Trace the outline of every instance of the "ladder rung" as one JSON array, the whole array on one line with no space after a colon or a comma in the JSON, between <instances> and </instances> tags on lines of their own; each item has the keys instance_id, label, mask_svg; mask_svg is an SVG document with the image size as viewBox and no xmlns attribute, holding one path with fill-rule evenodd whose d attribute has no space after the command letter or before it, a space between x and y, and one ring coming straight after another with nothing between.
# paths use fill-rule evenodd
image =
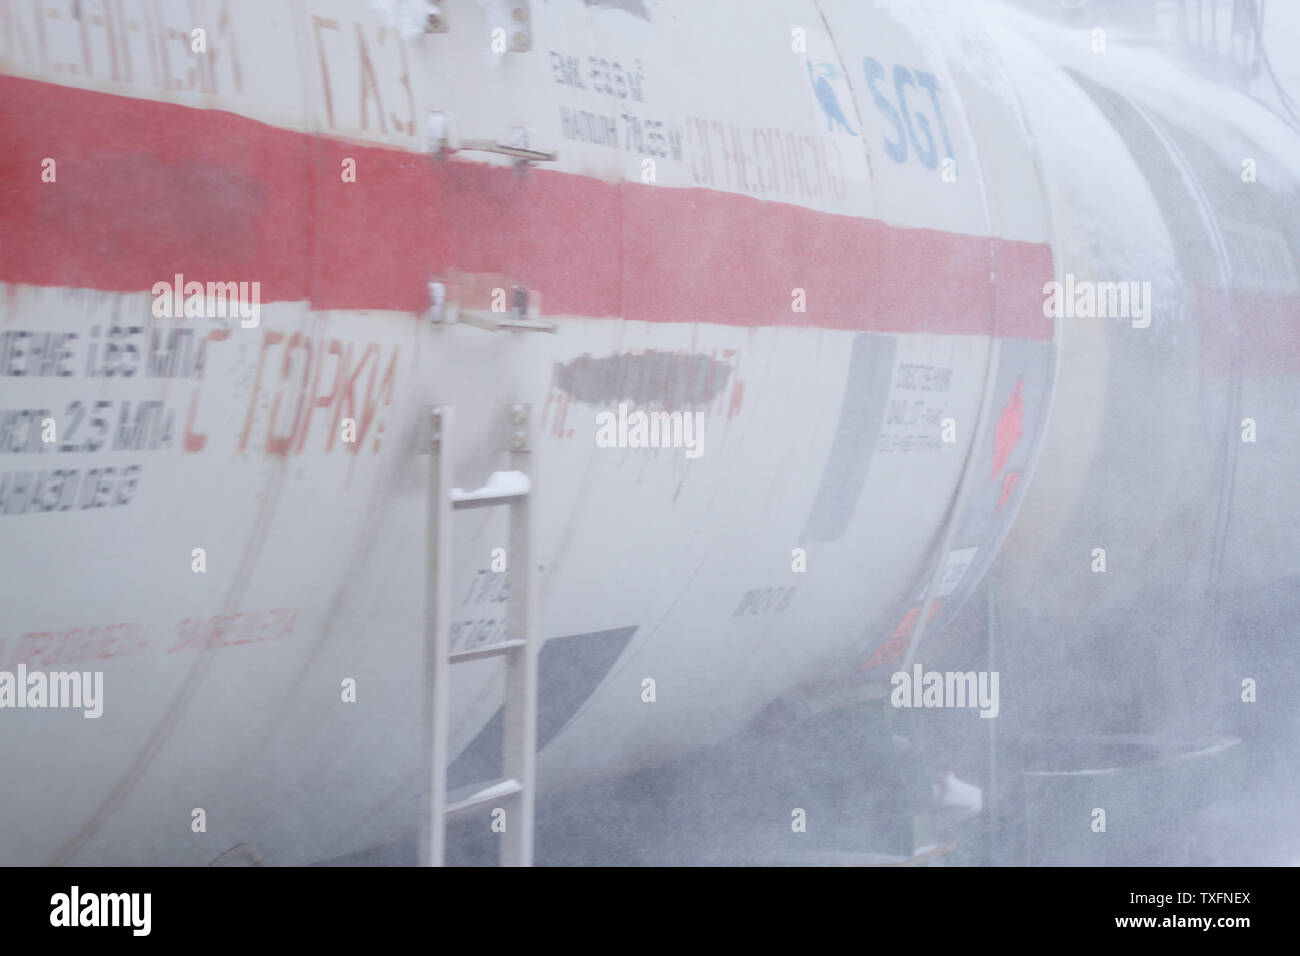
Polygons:
<instances>
[{"instance_id":1,"label":"ladder rung","mask_svg":"<svg viewBox=\"0 0 1300 956\"><path fill-rule=\"evenodd\" d=\"M452 499L452 506L454 510L460 510L490 507L507 504L513 501L527 497L527 492L494 496Z\"/></svg>"},{"instance_id":2,"label":"ladder rung","mask_svg":"<svg viewBox=\"0 0 1300 956\"><path fill-rule=\"evenodd\" d=\"M458 314L458 320L463 324L471 325L491 331L498 331L502 329L515 329L523 331L534 331L554 333L558 330L556 324L545 320L515 317L514 313L491 313L461 310Z\"/></svg>"},{"instance_id":3,"label":"ladder rung","mask_svg":"<svg viewBox=\"0 0 1300 956\"><path fill-rule=\"evenodd\" d=\"M523 792L523 786L516 779L502 779L486 785L477 785L462 789L453 794L449 794L449 801L444 812L447 816Z\"/></svg>"},{"instance_id":4,"label":"ladder rung","mask_svg":"<svg viewBox=\"0 0 1300 956\"><path fill-rule=\"evenodd\" d=\"M461 663L506 653L514 649L526 646L527 642L521 639L513 639L489 644L481 647L450 653L449 658L451 663Z\"/></svg>"},{"instance_id":5,"label":"ladder rung","mask_svg":"<svg viewBox=\"0 0 1300 956\"><path fill-rule=\"evenodd\" d=\"M488 507L508 503L513 500L527 497L531 489L531 481L527 475L519 471L493 472L489 477L487 484L477 490L469 491L454 487L449 495L453 508L457 510L480 507Z\"/></svg>"}]
</instances>

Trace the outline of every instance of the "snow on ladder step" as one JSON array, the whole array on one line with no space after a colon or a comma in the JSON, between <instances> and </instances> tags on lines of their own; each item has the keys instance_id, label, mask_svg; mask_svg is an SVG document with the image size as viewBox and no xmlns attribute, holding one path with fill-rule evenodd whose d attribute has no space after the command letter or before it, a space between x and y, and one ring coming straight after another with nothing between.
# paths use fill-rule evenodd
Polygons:
<instances>
[{"instance_id":1,"label":"snow on ladder step","mask_svg":"<svg viewBox=\"0 0 1300 956\"><path fill-rule=\"evenodd\" d=\"M505 503L513 499L520 498L528 495L531 489L531 483L528 475L518 471L498 471L491 474L486 485L472 491L455 488L451 490L450 499L456 509L487 507Z\"/></svg>"}]
</instances>

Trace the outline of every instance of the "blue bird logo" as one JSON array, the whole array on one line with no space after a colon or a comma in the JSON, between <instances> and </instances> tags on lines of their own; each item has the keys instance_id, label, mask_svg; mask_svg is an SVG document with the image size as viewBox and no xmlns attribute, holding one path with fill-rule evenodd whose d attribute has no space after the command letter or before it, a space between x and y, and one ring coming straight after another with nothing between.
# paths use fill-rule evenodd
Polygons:
<instances>
[{"instance_id":1,"label":"blue bird logo","mask_svg":"<svg viewBox=\"0 0 1300 956\"><path fill-rule=\"evenodd\" d=\"M858 135L848 124L839 104L835 93L830 83L830 79L836 79L842 76L830 63L818 63L815 71L812 62L806 62L808 73L817 99L827 118L828 132L834 132L837 122L849 135Z\"/></svg>"}]
</instances>

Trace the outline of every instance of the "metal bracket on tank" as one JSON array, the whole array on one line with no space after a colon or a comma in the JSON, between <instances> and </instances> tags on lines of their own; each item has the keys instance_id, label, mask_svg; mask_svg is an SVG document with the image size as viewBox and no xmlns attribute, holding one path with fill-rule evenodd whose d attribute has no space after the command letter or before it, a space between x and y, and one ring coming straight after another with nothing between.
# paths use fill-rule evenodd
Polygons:
<instances>
[{"instance_id":1,"label":"metal bracket on tank","mask_svg":"<svg viewBox=\"0 0 1300 956\"><path fill-rule=\"evenodd\" d=\"M515 125L510 128L507 142L476 139L464 140L459 145L459 150L480 151L502 155L512 158L517 168L522 168L530 164L540 162L554 162L558 160L558 151L536 149L531 146L528 127Z\"/></svg>"},{"instance_id":2,"label":"metal bracket on tank","mask_svg":"<svg viewBox=\"0 0 1300 956\"><path fill-rule=\"evenodd\" d=\"M466 150L488 152L511 157L517 165L540 162L555 162L558 158L558 152L534 149L524 146L496 142L489 140L465 140L460 143L458 148L461 152Z\"/></svg>"},{"instance_id":3,"label":"metal bracket on tank","mask_svg":"<svg viewBox=\"0 0 1300 956\"><path fill-rule=\"evenodd\" d=\"M489 139L459 139L453 129L455 115L446 109L431 110L426 119L424 151L442 161L454 153L474 151L485 152L508 157L512 159L516 168L522 170L536 163L558 161L558 151L534 148L530 142L530 132L528 126L512 125L505 140Z\"/></svg>"},{"instance_id":4,"label":"metal bracket on tank","mask_svg":"<svg viewBox=\"0 0 1300 956\"><path fill-rule=\"evenodd\" d=\"M506 52L529 52L532 48L530 0L488 0L485 4L490 10L490 27L504 29L506 44Z\"/></svg>"},{"instance_id":5,"label":"metal bracket on tank","mask_svg":"<svg viewBox=\"0 0 1300 956\"><path fill-rule=\"evenodd\" d=\"M506 277L489 275L457 275L432 280L428 285L430 302L426 317L430 323L437 325L460 323L492 331L509 330L555 332L558 325L540 318L540 293Z\"/></svg>"},{"instance_id":6,"label":"metal bracket on tank","mask_svg":"<svg viewBox=\"0 0 1300 956\"><path fill-rule=\"evenodd\" d=\"M446 33L450 30L442 0L428 0L425 6L427 14L424 29L424 33Z\"/></svg>"},{"instance_id":7,"label":"metal bracket on tank","mask_svg":"<svg viewBox=\"0 0 1300 956\"><path fill-rule=\"evenodd\" d=\"M480 0L480 4L487 10L489 29L503 31L499 38L505 42L505 49L497 52L529 52L532 48L530 0ZM449 28L445 11L445 0L426 0L425 6L427 14L423 33L448 33Z\"/></svg>"}]
</instances>

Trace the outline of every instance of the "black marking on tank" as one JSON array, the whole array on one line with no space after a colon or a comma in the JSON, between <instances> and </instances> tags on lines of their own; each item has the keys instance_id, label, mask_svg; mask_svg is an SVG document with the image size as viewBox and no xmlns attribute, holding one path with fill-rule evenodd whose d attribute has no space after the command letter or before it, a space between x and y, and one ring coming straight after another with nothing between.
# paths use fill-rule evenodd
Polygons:
<instances>
[{"instance_id":1,"label":"black marking on tank","mask_svg":"<svg viewBox=\"0 0 1300 956\"><path fill-rule=\"evenodd\" d=\"M652 350L597 358L587 355L554 365L554 381L557 388L581 402L594 405L628 402L642 407L655 406L680 410L708 404L719 396L728 382L733 370L731 365L702 354Z\"/></svg>"},{"instance_id":2,"label":"black marking on tank","mask_svg":"<svg viewBox=\"0 0 1300 956\"><path fill-rule=\"evenodd\" d=\"M854 337L842 407L836 432L818 490L800 539L802 543L832 541L841 537L859 501L886 408L896 355L897 343L894 337L865 333Z\"/></svg>"}]
</instances>

